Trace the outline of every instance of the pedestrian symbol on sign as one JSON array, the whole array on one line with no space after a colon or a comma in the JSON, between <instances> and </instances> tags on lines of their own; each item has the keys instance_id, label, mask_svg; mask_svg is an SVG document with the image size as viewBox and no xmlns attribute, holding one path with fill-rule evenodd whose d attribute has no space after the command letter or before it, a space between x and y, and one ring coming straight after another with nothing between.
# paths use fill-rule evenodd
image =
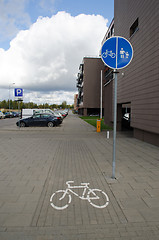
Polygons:
<instances>
[{"instance_id":1,"label":"pedestrian symbol on sign","mask_svg":"<svg viewBox=\"0 0 159 240\"><path fill-rule=\"evenodd\" d=\"M120 53L120 57L123 58L128 58L129 57L129 53L124 51L124 50L125 49L121 48Z\"/></svg>"}]
</instances>

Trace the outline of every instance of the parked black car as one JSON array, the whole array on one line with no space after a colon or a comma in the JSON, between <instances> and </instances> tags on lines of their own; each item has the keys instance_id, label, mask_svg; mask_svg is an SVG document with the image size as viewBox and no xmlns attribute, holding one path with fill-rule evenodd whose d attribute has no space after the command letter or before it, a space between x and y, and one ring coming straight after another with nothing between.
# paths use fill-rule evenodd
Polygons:
<instances>
[{"instance_id":1,"label":"parked black car","mask_svg":"<svg viewBox=\"0 0 159 240\"><path fill-rule=\"evenodd\" d=\"M14 118L15 117L19 117L19 112L12 112Z\"/></svg>"},{"instance_id":2,"label":"parked black car","mask_svg":"<svg viewBox=\"0 0 159 240\"><path fill-rule=\"evenodd\" d=\"M68 114L68 111L64 110L56 110L56 112L61 114L64 119Z\"/></svg>"},{"instance_id":3,"label":"parked black car","mask_svg":"<svg viewBox=\"0 0 159 240\"><path fill-rule=\"evenodd\" d=\"M13 118L14 116L12 112L5 112L5 118Z\"/></svg>"},{"instance_id":4,"label":"parked black car","mask_svg":"<svg viewBox=\"0 0 159 240\"><path fill-rule=\"evenodd\" d=\"M41 114L36 114L31 117L23 119L20 119L16 124L18 127L20 124L20 127L38 126L45 126L52 127L57 126L61 123L60 118L54 116L49 114L43 113Z\"/></svg>"}]
</instances>

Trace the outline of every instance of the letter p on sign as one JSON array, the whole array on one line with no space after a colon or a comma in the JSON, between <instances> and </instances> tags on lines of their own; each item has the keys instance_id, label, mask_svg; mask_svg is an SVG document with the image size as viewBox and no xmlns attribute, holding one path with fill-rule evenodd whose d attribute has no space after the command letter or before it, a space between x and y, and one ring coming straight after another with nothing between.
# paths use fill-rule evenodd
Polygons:
<instances>
[{"instance_id":1,"label":"letter p on sign","mask_svg":"<svg viewBox=\"0 0 159 240\"><path fill-rule=\"evenodd\" d=\"M15 100L18 101L23 101L23 89L19 88L15 88L15 93L14 91L15 95Z\"/></svg>"},{"instance_id":2,"label":"letter p on sign","mask_svg":"<svg viewBox=\"0 0 159 240\"><path fill-rule=\"evenodd\" d=\"M19 88L16 88L15 91L15 97L22 97L23 95L23 89Z\"/></svg>"}]
</instances>

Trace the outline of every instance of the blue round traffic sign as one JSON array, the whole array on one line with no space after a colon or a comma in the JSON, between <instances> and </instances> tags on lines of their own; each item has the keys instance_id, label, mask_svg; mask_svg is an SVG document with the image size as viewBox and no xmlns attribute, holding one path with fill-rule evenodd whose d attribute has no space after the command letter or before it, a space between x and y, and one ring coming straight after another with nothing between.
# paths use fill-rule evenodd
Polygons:
<instances>
[{"instance_id":1,"label":"blue round traffic sign","mask_svg":"<svg viewBox=\"0 0 159 240\"><path fill-rule=\"evenodd\" d=\"M119 36L114 36L116 37L112 37L107 40L104 43L101 50L101 57L104 63L109 67L115 69L121 69L129 65L133 57L133 49L131 44L128 40L124 38Z\"/></svg>"}]
</instances>

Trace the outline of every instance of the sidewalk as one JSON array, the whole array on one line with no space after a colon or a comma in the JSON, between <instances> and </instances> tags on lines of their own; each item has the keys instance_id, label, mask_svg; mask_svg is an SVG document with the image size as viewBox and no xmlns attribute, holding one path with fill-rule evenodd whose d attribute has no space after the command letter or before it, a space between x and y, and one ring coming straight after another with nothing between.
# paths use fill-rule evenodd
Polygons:
<instances>
[{"instance_id":1,"label":"sidewalk","mask_svg":"<svg viewBox=\"0 0 159 240\"><path fill-rule=\"evenodd\" d=\"M98 240L155 240L159 239L159 148L122 134L117 134L116 169L116 180L112 179L112 153L113 141L112 137L107 140L106 133L96 133L96 129L74 115L70 113L61 126L54 128L31 128L19 129L13 128L0 130L0 240ZM59 190L66 190L66 181L75 181L71 185L79 186L83 183L90 183L89 187L92 189L100 189L108 195L109 199L109 204L104 208L96 208L88 201L71 194L72 200L68 207L63 210L57 210L50 205L50 198L52 194ZM55 193L54 204L59 206L60 200L55 197L59 194ZM98 204L104 204L105 198L101 198L101 202L94 200ZM75 191L80 195L82 188ZM102 191L96 191L96 193L103 195ZM62 204L66 204L61 200Z\"/></svg>"}]
</instances>

